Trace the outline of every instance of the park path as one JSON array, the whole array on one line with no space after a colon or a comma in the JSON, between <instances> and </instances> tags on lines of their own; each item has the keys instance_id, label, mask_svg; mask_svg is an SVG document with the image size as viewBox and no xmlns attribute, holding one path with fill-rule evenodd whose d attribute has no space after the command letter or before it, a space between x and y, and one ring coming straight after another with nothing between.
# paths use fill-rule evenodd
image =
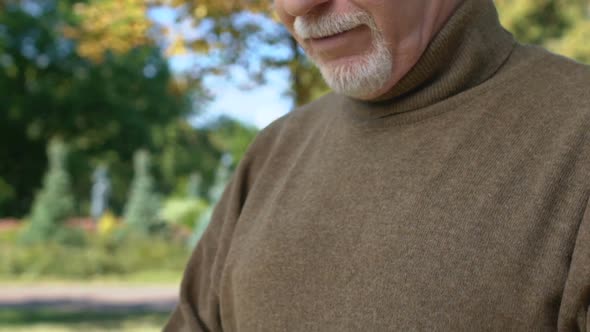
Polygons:
<instances>
[{"instance_id":1,"label":"park path","mask_svg":"<svg viewBox=\"0 0 590 332\"><path fill-rule=\"evenodd\" d=\"M154 311L167 312L173 309L178 299L178 285L120 285L98 284L65 284L53 285L49 284L29 285L0 285L0 309L4 308L21 309L27 310L49 308L53 310L74 311L88 310L107 311L117 310L132 311L136 310L143 311Z\"/></svg>"}]
</instances>

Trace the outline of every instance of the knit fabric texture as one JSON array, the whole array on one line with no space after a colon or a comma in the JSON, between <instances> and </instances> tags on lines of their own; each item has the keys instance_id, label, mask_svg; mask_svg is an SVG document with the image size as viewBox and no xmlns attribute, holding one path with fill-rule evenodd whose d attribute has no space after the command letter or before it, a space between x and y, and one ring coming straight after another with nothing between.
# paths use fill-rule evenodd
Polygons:
<instances>
[{"instance_id":1,"label":"knit fabric texture","mask_svg":"<svg viewBox=\"0 0 590 332\"><path fill-rule=\"evenodd\" d=\"M521 45L500 26L492 0L465 0L432 41L414 68L382 99L368 103L332 93L275 121L258 135L239 165L188 264L182 281L180 302L164 331L590 331L590 68L537 47Z\"/></svg>"}]
</instances>

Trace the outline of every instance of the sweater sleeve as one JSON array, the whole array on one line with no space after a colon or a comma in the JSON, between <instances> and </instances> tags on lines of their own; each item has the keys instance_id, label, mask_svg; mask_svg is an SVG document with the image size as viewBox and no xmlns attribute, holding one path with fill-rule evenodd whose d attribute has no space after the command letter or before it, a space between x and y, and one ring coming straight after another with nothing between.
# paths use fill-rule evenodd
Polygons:
<instances>
[{"instance_id":1,"label":"sweater sleeve","mask_svg":"<svg viewBox=\"0 0 590 332\"><path fill-rule=\"evenodd\" d=\"M281 127L282 120L277 120L259 133L250 146L233 174L213 212L208 226L196 246L186 266L180 288L180 299L163 330L167 332L184 331L222 331L222 321L219 298L221 278L236 226L250 190L258 174L264 166L268 153L272 148L275 141L275 136Z\"/></svg>"},{"instance_id":2,"label":"sweater sleeve","mask_svg":"<svg viewBox=\"0 0 590 332\"><path fill-rule=\"evenodd\" d=\"M558 326L558 331L573 331L590 332L590 237L590 199L587 204L579 227L573 251L569 270L562 299L559 317Z\"/></svg>"},{"instance_id":3,"label":"sweater sleeve","mask_svg":"<svg viewBox=\"0 0 590 332\"><path fill-rule=\"evenodd\" d=\"M179 302L164 328L164 332L183 331L222 331L219 307L219 283L224 265L225 259L229 249L234 226L240 214L243 198L243 180L237 172L230 181L214 210L209 224L195 248L185 269L180 288L180 297Z\"/></svg>"}]
</instances>

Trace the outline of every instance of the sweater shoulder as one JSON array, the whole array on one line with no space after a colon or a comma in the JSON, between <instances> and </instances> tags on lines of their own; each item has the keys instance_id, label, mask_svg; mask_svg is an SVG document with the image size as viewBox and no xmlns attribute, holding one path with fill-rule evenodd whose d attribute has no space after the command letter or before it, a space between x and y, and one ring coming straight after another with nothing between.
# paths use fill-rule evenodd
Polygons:
<instances>
[{"instance_id":1,"label":"sweater shoulder","mask_svg":"<svg viewBox=\"0 0 590 332\"><path fill-rule=\"evenodd\" d=\"M586 65L560 55L555 54L541 47L528 45L518 45L502 70L497 74L493 84L489 85L487 91L490 98L497 101L499 106L509 109L515 109L522 113L532 115L538 119L543 119L557 124L565 122L579 123L586 128L590 128L590 67Z\"/></svg>"},{"instance_id":2,"label":"sweater shoulder","mask_svg":"<svg viewBox=\"0 0 590 332\"><path fill-rule=\"evenodd\" d=\"M539 46L527 45L521 45L515 49L515 56L521 64L517 80L519 89L528 91L528 93L551 96L555 101L564 100L585 105L590 105L590 66L576 61L572 59L549 51Z\"/></svg>"},{"instance_id":3,"label":"sweater shoulder","mask_svg":"<svg viewBox=\"0 0 590 332\"><path fill-rule=\"evenodd\" d=\"M269 125L268 129L279 126L282 127L283 131L298 130L312 131L330 116L331 116L331 109L333 109L335 104L339 103L339 97L333 93L329 93L305 105L298 107Z\"/></svg>"},{"instance_id":4,"label":"sweater shoulder","mask_svg":"<svg viewBox=\"0 0 590 332\"><path fill-rule=\"evenodd\" d=\"M584 159L590 168L590 70L589 66L563 56L556 54L538 46L520 45L515 49L511 60L507 64L508 70L497 75L502 76L488 92L489 100L495 104L495 109L504 114L506 123L515 120L526 126L526 131L531 135L542 141L541 137L552 136L552 144L560 151L568 151L563 146L569 146L579 154L579 159Z\"/></svg>"},{"instance_id":5,"label":"sweater shoulder","mask_svg":"<svg viewBox=\"0 0 590 332\"><path fill-rule=\"evenodd\" d=\"M277 119L259 132L248 148L241 163L246 165L251 171L253 179L257 177L257 173L269 165L273 160L282 159L286 160L297 153L298 150L312 142L314 138L321 134L329 123L329 120L333 113L334 105L340 102L335 94L330 93L310 103L297 108Z\"/></svg>"},{"instance_id":6,"label":"sweater shoulder","mask_svg":"<svg viewBox=\"0 0 590 332\"><path fill-rule=\"evenodd\" d=\"M298 141L307 137L319 130L325 125L328 118L332 115L330 110L334 108L334 104L339 102L337 95L330 93L316 100L295 109L277 119L261 130L254 140L251 146L255 153L262 153L269 150L272 146L283 143L286 140L293 140Z\"/></svg>"}]
</instances>

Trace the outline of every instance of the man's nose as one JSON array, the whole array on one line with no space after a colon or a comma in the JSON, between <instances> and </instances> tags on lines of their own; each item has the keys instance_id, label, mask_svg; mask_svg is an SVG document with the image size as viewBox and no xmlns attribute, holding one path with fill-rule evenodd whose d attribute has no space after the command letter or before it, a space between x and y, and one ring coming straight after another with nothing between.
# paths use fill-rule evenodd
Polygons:
<instances>
[{"instance_id":1,"label":"man's nose","mask_svg":"<svg viewBox=\"0 0 590 332\"><path fill-rule=\"evenodd\" d=\"M332 0L284 0L283 4L286 12L290 15L294 17L303 16L311 12L315 9L322 5L331 1Z\"/></svg>"}]
</instances>

